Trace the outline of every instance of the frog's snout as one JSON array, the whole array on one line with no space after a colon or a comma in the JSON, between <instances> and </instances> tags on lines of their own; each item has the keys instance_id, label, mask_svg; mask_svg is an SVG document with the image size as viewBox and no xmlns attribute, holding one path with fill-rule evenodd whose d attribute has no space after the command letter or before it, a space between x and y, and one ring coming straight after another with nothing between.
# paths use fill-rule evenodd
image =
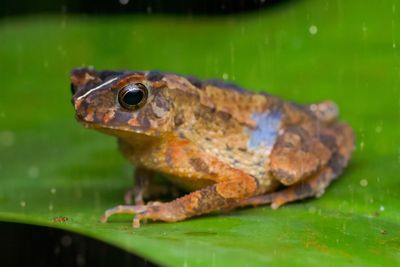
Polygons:
<instances>
[{"instance_id":1,"label":"frog's snout","mask_svg":"<svg viewBox=\"0 0 400 267\"><path fill-rule=\"evenodd\" d=\"M83 101L79 99L75 99L74 101L73 99L73 103L75 111L75 117L80 121L84 120L87 114L86 115L86 110L81 107L82 102Z\"/></svg>"},{"instance_id":2,"label":"frog's snout","mask_svg":"<svg viewBox=\"0 0 400 267\"><path fill-rule=\"evenodd\" d=\"M73 104L76 111L80 110L80 108L82 100L78 99L77 100L73 100Z\"/></svg>"}]
</instances>

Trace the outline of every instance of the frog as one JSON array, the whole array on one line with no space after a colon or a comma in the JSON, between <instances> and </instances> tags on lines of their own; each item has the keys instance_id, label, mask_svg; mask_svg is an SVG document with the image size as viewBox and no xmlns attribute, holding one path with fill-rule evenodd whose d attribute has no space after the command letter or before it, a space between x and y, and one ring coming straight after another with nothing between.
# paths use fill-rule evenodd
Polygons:
<instances>
[{"instance_id":1,"label":"frog","mask_svg":"<svg viewBox=\"0 0 400 267\"><path fill-rule=\"evenodd\" d=\"M251 91L223 80L201 80L193 76L157 71L102 70L98 71L92 67L80 67L72 70L70 75L72 99L76 119L85 127L116 137L120 153L135 166L133 187L125 194L125 203L105 211L100 221L107 222L113 214L132 214L132 226L136 228L144 221L176 222L211 213L228 212L241 208L268 205L275 209L285 204L309 198L322 196L329 185L341 175L348 164L354 147L355 137L350 125L339 120L339 108L333 101L327 100L312 104L300 104L282 99L267 93ZM162 202L154 199L145 203L144 197L154 182L154 174L162 174L169 183L167 187L183 189L185 193L170 200Z\"/></svg>"}]
</instances>

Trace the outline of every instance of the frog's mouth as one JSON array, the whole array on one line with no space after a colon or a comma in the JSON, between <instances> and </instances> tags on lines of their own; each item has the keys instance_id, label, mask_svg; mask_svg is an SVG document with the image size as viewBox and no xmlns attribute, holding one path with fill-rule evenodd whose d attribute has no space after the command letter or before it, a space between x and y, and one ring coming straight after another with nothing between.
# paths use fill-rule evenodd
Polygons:
<instances>
[{"instance_id":1,"label":"frog's mouth","mask_svg":"<svg viewBox=\"0 0 400 267\"><path fill-rule=\"evenodd\" d=\"M132 145L136 147L141 147L142 149L146 149L152 146L151 144L157 143L160 140L156 134L150 134L147 132L142 132L122 129L115 127L103 126L93 123L81 121L80 122L85 128L92 129L111 136L116 137L121 140L128 144Z\"/></svg>"},{"instance_id":2,"label":"frog's mouth","mask_svg":"<svg viewBox=\"0 0 400 267\"><path fill-rule=\"evenodd\" d=\"M115 125L103 125L102 123L90 122L85 120L78 116L78 114L74 114L78 122L88 129L92 129L106 134L124 139L134 139L139 137L137 136L148 137L155 137L159 135L157 132L151 131L145 131L142 129L138 127L127 126Z\"/></svg>"}]
</instances>

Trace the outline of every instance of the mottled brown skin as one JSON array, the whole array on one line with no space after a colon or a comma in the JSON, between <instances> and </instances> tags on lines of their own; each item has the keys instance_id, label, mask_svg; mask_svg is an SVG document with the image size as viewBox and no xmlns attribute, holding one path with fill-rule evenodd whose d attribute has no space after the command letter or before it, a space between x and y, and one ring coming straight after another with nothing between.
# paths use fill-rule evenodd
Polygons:
<instances>
[{"instance_id":1,"label":"mottled brown skin","mask_svg":"<svg viewBox=\"0 0 400 267\"><path fill-rule=\"evenodd\" d=\"M333 101L310 105L297 105L269 95L246 92L234 85L216 81L200 81L195 78L172 74L155 72L104 71L98 72L90 68L74 69L71 74L72 101L76 111L76 117L83 125L117 137L120 149L124 156L136 166L136 184L125 196L125 201L129 203L133 196L136 205L122 205L106 211L103 220L116 213L135 213L133 225L139 227L140 221L145 219L174 222L215 211L232 209L252 205L270 204L274 209L288 202L310 197L322 195L326 187L344 170L353 149L354 139L352 129L346 124L337 122L338 111ZM151 178L155 172L163 173L171 183L191 193L167 203L153 202L144 204L143 195L151 186ZM148 89L149 96L144 106L134 111L124 109L118 102L118 92L127 85L141 83Z\"/></svg>"}]
</instances>

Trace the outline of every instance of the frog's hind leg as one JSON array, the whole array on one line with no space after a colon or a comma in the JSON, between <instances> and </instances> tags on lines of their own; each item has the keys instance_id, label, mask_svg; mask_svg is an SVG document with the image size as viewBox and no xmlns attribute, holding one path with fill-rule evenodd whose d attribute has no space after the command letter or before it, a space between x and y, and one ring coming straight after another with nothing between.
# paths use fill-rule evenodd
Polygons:
<instances>
[{"instance_id":1,"label":"frog's hind leg","mask_svg":"<svg viewBox=\"0 0 400 267\"><path fill-rule=\"evenodd\" d=\"M264 195L257 196L242 200L237 205L241 207L262 205L271 203L271 207L275 209L285 204L286 203L314 196L318 197L322 195L331 182L340 175L347 164L353 149L354 139L353 133L350 127L345 124L335 124L329 131L325 132L324 139L324 143L329 146L334 151L328 163L318 172L312 175L308 178L291 185L280 191Z\"/></svg>"},{"instance_id":2,"label":"frog's hind leg","mask_svg":"<svg viewBox=\"0 0 400 267\"><path fill-rule=\"evenodd\" d=\"M254 195L257 189L258 185L254 178L243 173L238 173L238 175L230 180L223 181L196 191L170 202L162 203L157 202L145 205L121 205L106 211L102 218L102 222L106 222L111 215L120 213L127 214L135 214L133 225L136 228L140 226L140 221L146 219L170 222L174 222L183 220L192 217L220 210L224 210L236 206L239 200Z\"/></svg>"},{"instance_id":3,"label":"frog's hind leg","mask_svg":"<svg viewBox=\"0 0 400 267\"><path fill-rule=\"evenodd\" d=\"M209 185L198 190L169 202L161 203L157 202L147 203L147 205L124 205L118 206L105 212L102 221L106 222L111 215L121 213L135 214L133 225L135 227L139 227L140 221L145 219L169 222L174 222L183 220L192 217L216 211L228 209L242 199L248 198L256 195L259 189L259 185L256 178L238 169L232 167L218 160L218 158L210 156L188 141L174 139L165 145L165 173L174 175L178 177L186 177L188 182L195 183L205 179L210 181ZM189 173L192 177L187 177Z\"/></svg>"},{"instance_id":4,"label":"frog's hind leg","mask_svg":"<svg viewBox=\"0 0 400 267\"><path fill-rule=\"evenodd\" d=\"M275 209L287 203L306 198L316 196L321 196L324 192L325 188L334 180L336 176L334 174L331 167L327 166L319 172L306 180L300 182L294 185L288 187L280 191L264 195L249 198L241 201L238 205L242 207L249 206L256 206L266 204L271 204L272 209Z\"/></svg>"},{"instance_id":5,"label":"frog's hind leg","mask_svg":"<svg viewBox=\"0 0 400 267\"><path fill-rule=\"evenodd\" d=\"M320 170L326 165L332 156L332 152L337 148L335 147L331 148L316 136L311 134L300 126L293 126L285 130L283 134L279 136L269 157L269 170L273 177L283 185L290 186L306 179Z\"/></svg>"}]
</instances>

